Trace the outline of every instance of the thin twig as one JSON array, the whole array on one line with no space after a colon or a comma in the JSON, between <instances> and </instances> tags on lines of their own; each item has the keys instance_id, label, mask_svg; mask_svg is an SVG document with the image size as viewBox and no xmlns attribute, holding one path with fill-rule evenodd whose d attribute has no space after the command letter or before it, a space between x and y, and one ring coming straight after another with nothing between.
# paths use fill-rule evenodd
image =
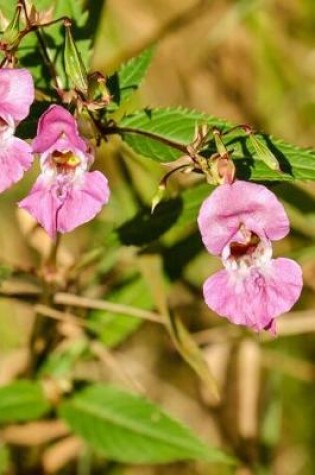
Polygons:
<instances>
[{"instance_id":1,"label":"thin twig","mask_svg":"<svg viewBox=\"0 0 315 475\"><path fill-rule=\"evenodd\" d=\"M242 330L238 327L227 326L223 325L225 326L216 327L199 331L192 335L195 341L199 345L206 345L219 342L223 342L228 341L239 338L243 335Z\"/></svg>"},{"instance_id":2,"label":"thin twig","mask_svg":"<svg viewBox=\"0 0 315 475\"><path fill-rule=\"evenodd\" d=\"M87 322L83 319L71 313L59 311L50 307L46 305L41 304L37 304L36 306L35 304L34 310L36 313L49 318L66 323L72 323L79 326L86 327L87 327Z\"/></svg>"},{"instance_id":3,"label":"thin twig","mask_svg":"<svg viewBox=\"0 0 315 475\"><path fill-rule=\"evenodd\" d=\"M42 288L31 282L23 281L17 279L11 278L1 283L0 288L0 295L6 297L34 297L38 296L42 294Z\"/></svg>"},{"instance_id":4,"label":"thin twig","mask_svg":"<svg viewBox=\"0 0 315 475\"><path fill-rule=\"evenodd\" d=\"M264 349L262 355L262 365L265 367L274 371L278 371L283 373L294 378L307 382L313 382L315 379L315 365L309 361L287 355L281 354L280 352L273 350L268 350Z\"/></svg>"},{"instance_id":5,"label":"thin twig","mask_svg":"<svg viewBox=\"0 0 315 475\"><path fill-rule=\"evenodd\" d=\"M303 334L307 334L315 331L315 314L314 310L305 310L303 311L299 311L291 312L286 315L282 316L277 323L278 327L278 336L286 336Z\"/></svg>"},{"instance_id":6,"label":"thin twig","mask_svg":"<svg viewBox=\"0 0 315 475\"><path fill-rule=\"evenodd\" d=\"M45 64L49 70L52 79L56 88L61 90L62 86L60 83L56 69L54 64L51 59L49 55L48 50L45 39L40 29L41 28L46 26L50 26L56 22L50 22L46 24L40 25L35 25L37 26L32 25L28 16L27 8L25 2L25 0L21 0L21 2L23 9L28 28L25 33L21 38L30 32L34 31L40 46L40 51Z\"/></svg>"},{"instance_id":7,"label":"thin twig","mask_svg":"<svg viewBox=\"0 0 315 475\"><path fill-rule=\"evenodd\" d=\"M126 384L132 389L143 395L145 394L145 390L142 384L141 384L131 376L110 351L103 345L97 341L92 341L90 347L93 354L117 376L118 376L121 381Z\"/></svg>"},{"instance_id":8,"label":"thin twig","mask_svg":"<svg viewBox=\"0 0 315 475\"><path fill-rule=\"evenodd\" d=\"M143 136L160 142L177 150L184 154L187 154L187 146L183 144L173 141L157 134L152 133L152 132L140 129L129 127L120 127L116 126L114 127L104 127L101 129L103 134L106 135L116 134L121 135L126 134L124 133L131 134L141 135Z\"/></svg>"},{"instance_id":9,"label":"thin twig","mask_svg":"<svg viewBox=\"0 0 315 475\"><path fill-rule=\"evenodd\" d=\"M146 130L130 127L122 127L115 125L105 125L99 120L90 112L90 116L93 121L95 126L99 132L102 136L115 135L134 134L143 136L162 143L179 151L184 154L188 154L188 150L186 145L173 141L162 136Z\"/></svg>"},{"instance_id":10,"label":"thin twig","mask_svg":"<svg viewBox=\"0 0 315 475\"><path fill-rule=\"evenodd\" d=\"M108 301L83 297L67 293L59 292L54 295L54 303L58 304L74 306L75 307L79 307L109 311L117 314L121 314L132 317L139 318L144 320L162 324L163 322L163 317L157 313L144 310L134 307L126 305L113 303Z\"/></svg>"}]
</instances>

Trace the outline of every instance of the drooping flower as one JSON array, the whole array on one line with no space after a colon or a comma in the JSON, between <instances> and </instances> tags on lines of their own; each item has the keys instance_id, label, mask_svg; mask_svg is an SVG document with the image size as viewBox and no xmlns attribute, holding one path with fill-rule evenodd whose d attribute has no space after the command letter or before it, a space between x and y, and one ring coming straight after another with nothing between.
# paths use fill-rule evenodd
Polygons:
<instances>
[{"instance_id":1,"label":"drooping flower","mask_svg":"<svg viewBox=\"0 0 315 475\"><path fill-rule=\"evenodd\" d=\"M213 310L233 323L250 327L257 331L268 329L272 334L276 332L275 318L290 309L299 298L303 284L301 268L295 261L284 258L272 259L272 250L271 241L281 239L289 233L289 222L285 210L274 194L262 185L240 181L230 184L221 185L202 203L198 219L198 223L204 245L210 253L221 256L225 269L219 271L205 281L203 291L206 304Z\"/></svg>"},{"instance_id":2,"label":"drooping flower","mask_svg":"<svg viewBox=\"0 0 315 475\"><path fill-rule=\"evenodd\" d=\"M86 141L80 136L75 118L64 108L54 104L43 114L39 120L37 135L33 142L33 152L40 155L41 174L36 181L28 196L19 203L20 207L28 211L44 228L53 239L58 232L65 233L70 231L94 218L100 211L103 205L108 201L110 193L106 177L98 171L88 172L94 160L90 147Z\"/></svg>"},{"instance_id":3,"label":"drooping flower","mask_svg":"<svg viewBox=\"0 0 315 475\"><path fill-rule=\"evenodd\" d=\"M0 166L0 193L21 179L25 171L30 168L33 159L31 146L26 142L14 136L15 130L20 121L26 118L29 113L30 107L34 99L34 87L31 74L25 69L5 69L0 69Z\"/></svg>"}]
</instances>

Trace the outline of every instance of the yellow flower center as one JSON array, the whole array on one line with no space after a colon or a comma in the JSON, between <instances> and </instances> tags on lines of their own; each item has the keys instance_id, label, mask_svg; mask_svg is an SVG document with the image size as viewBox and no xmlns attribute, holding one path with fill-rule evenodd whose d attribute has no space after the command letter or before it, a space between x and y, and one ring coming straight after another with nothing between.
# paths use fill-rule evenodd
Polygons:
<instances>
[{"instance_id":1,"label":"yellow flower center","mask_svg":"<svg viewBox=\"0 0 315 475\"><path fill-rule=\"evenodd\" d=\"M54 151L52 155L53 162L57 165L58 168L74 168L80 164L80 158L75 155L70 151L66 152L64 152Z\"/></svg>"}]
</instances>

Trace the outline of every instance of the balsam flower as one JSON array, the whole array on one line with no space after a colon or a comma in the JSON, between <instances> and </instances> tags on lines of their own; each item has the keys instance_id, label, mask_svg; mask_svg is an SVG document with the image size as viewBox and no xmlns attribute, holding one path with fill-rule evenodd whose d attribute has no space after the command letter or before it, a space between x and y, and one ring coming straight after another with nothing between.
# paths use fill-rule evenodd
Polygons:
<instances>
[{"instance_id":1,"label":"balsam flower","mask_svg":"<svg viewBox=\"0 0 315 475\"><path fill-rule=\"evenodd\" d=\"M272 334L276 331L274 319L291 308L300 296L302 285L302 273L298 264L292 260L284 258L272 259L272 250L271 241L281 239L289 233L289 222L285 210L274 194L262 185L240 181L230 184L220 185L202 204L198 218L198 222L203 242L209 252L215 255L221 256L225 269L216 273L205 281L203 291L206 304L213 310L233 323L250 327L257 331L268 329Z\"/></svg>"},{"instance_id":2,"label":"balsam flower","mask_svg":"<svg viewBox=\"0 0 315 475\"><path fill-rule=\"evenodd\" d=\"M44 228L53 239L58 232L63 233L68 232L94 218L100 211L103 205L108 201L110 193L106 177L98 171L88 172L94 160L91 150L88 144L79 134L76 121L72 115L61 106L53 105L43 114L39 120L37 135L33 142L33 152L40 155L41 174L36 181L28 196L19 203L20 207L28 211Z\"/></svg>"},{"instance_id":3,"label":"balsam flower","mask_svg":"<svg viewBox=\"0 0 315 475\"><path fill-rule=\"evenodd\" d=\"M25 69L5 69L0 69L0 169L0 193L21 179L25 171L30 168L33 159L31 146L26 142L14 136L15 130L18 123L27 117L29 113L30 107L34 99L34 87L31 74Z\"/></svg>"}]
</instances>

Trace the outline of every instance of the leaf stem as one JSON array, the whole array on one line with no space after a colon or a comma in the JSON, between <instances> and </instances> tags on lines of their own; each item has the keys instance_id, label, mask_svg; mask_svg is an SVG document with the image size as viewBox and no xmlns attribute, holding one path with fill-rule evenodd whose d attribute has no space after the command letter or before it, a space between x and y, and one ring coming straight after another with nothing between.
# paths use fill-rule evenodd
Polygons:
<instances>
[{"instance_id":1,"label":"leaf stem","mask_svg":"<svg viewBox=\"0 0 315 475\"><path fill-rule=\"evenodd\" d=\"M187 146L171 140L154 133L150 131L129 127L111 126L104 126L98 122L96 124L98 128L104 136L109 135L118 134L116 135L131 134L141 135L143 136L160 142L181 152L184 154L188 154Z\"/></svg>"}]
</instances>

